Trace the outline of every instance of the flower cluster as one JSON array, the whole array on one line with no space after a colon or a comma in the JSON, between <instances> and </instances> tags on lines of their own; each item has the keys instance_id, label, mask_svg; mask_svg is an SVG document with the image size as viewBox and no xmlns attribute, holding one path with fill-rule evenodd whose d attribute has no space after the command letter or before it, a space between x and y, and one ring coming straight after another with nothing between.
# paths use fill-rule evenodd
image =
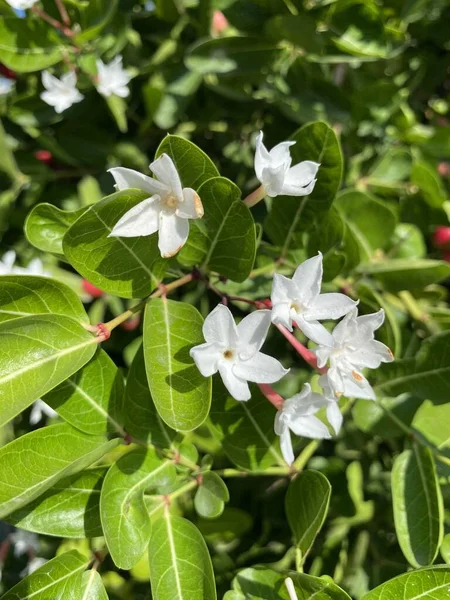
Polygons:
<instances>
[{"instance_id":1,"label":"flower cluster","mask_svg":"<svg viewBox=\"0 0 450 600\"><path fill-rule=\"evenodd\" d=\"M321 394L314 392L309 384L305 384L301 392L284 401L276 416L275 431L280 437L281 450L287 463L292 464L294 456L290 433L314 439L331 438L328 427L315 415L321 408L325 408L328 421L337 435L343 422L338 403L340 396L369 399L375 399L374 390L361 372L363 368L377 368L383 362L391 362L394 356L385 345L374 339L374 333L383 323L385 313L381 310L374 314L358 316L356 302L341 293L320 294L323 272L323 261L320 253L300 264L291 280L281 275L274 275L271 299L272 310L258 310L245 317L237 326L228 308L222 305L217 306L205 319L203 333L206 342L191 349L190 353L202 375L210 376L218 372L231 396L240 401L250 400L251 395L248 383L269 384L280 380L288 371L275 359L260 352L271 322L279 328L286 328L290 330L295 326L318 345L315 351L318 367L323 372L318 382L322 390ZM319 321L336 319L344 317L331 334Z\"/></svg>"},{"instance_id":2,"label":"flower cluster","mask_svg":"<svg viewBox=\"0 0 450 600\"><path fill-rule=\"evenodd\" d=\"M41 260L38 258L31 260L27 267L21 267L16 265L16 255L15 251L11 250L6 252L0 260L0 275L37 275L48 276L48 274L45 270Z\"/></svg>"},{"instance_id":3,"label":"flower cluster","mask_svg":"<svg viewBox=\"0 0 450 600\"><path fill-rule=\"evenodd\" d=\"M40 98L49 105L53 107L57 113L61 113L76 103L82 101L84 97L77 88L77 77L75 71L71 71L65 74L59 79L47 71L42 72L42 83L45 89ZM109 64L105 64L102 60L98 59L96 63L97 67L97 76L95 82L97 90L103 96L108 97L115 95L123 98L129 96L129 90L128 86L131 76L123 67L122 62L122 56L118 55Z\"/></svg>"}]
</instances>

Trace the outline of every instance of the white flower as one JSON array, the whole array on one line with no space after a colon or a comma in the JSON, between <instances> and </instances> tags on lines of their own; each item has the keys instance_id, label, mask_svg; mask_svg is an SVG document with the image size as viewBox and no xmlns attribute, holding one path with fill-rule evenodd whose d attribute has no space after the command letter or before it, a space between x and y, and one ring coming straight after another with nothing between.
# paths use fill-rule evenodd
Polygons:
<instances>
[{"instance_id":1,"label":"white flower","mask_svg":"<svg viewBox=\"0 0 450 600\"><path fill-rule=\"evenodd\" d=\"M10 93L12 90L15 84L14 80L9 79L5 77L0 77L0 96L6 95Z\"/></svg>"},{"instance_id":2,"label":"white flower","mask_svg":"<svg viewBox=\"0 0 450 600\"><path fill-rule=\"evenodd\" d=\"M76 89L77 79L75 72L71 71L65 74L59 79L51 74L48 70L42 73L42 83L46 90L40 96L42 100L54 108L57 113L61 113L76 103L80 102L85 97Z\"/></svg>"},{"instance_id":3,"label":"white flower","mask_svg":"<svg viewBox=\"0 0 450 600\"><path fill-rule=\"evenodd\" d=\"M114 227L109 237L132 237L147 236L159 231L159 237L158 246L162 256L167 258L176 254L186 242L189 234L189 219L201 218L204 213L200 198L192 188L182 188L180 178L172 160L167 154L163 154L149 166L158 180L130 169L118 167L108 170L114 178L118 190L133 188L142 189L150 196L124 214Z\"/></svg>"},{"instance_id":4,"label":"white flower","mask_svg":"<svg viewBox=\"0 0 450 600\"><path fill-rule=\"evenodd\" d=\"M285 582L284 582L288 592L289 598L291 600L298 600L293 581L289 576L287 579L286 577Z\"/></svg>"},{"instance_id":5,"label":"white flower","mask_svg":"<svg viewBox=\"0 0 450 600\"><path fill-rule=\"evenodd\" d=\"M50 418L53 418L57 416L57 412L55 411L42 400L38 398L34 403L30 414L29 421L31 425L36 425L42 419L43 415L45 415Z\"/></svg>"},{"instance_id":6,"label":"white flower","mask_svg":"<svg viewBox=\"0 0 450 600\"><path fill-rule=\"evenodd\" d=\"M123 98L129 96L130 91L128 87L131 77L127 70L123 68L122 61L122 56L118 55L107 65L100 59L96 60L98 78L98 82L96 86L99 93L107 98L112 95L116 95Z\"/></svg>"},{"instance_id":7,"label":"white flower","mask_svg":"<svg viewBox=\"0 0 450 600\"><path fill-rule=\"evenodd\" d=\"M40 557L35 557L30 560L30 561L26 567L21 571L20 575L23 579L29 575L41 567L48 562L48 560L44 558Z\"/></svg>"},{"instance_id":8,"label":"white flower","mask_svg":"<svg viewBox=\"0 0 450 600\"><path fill-rule=\"evenodd\" d=\"M16 256L16 252L12 250L5 253L0 261L0 275L34 275L51 276L48 272L45 271L42 261L38 258L32 259L27 267L15 266Z\"/></svg>"},{"instance_id":9,"label":"white flower","mask_svg":"<svg viewBox=\"0 0 450 600\"><path fill-rule=\"evenodd\" d=\"M6 0L7 2L13 9L18 10L25 10L30 8L39 0Z\"/></svg>"},{"instance_id":10,"label":"white flower","mask_svg":"<svg viewBox=\"0 0 450 600\"><path fill-rule=\"evenodd\" d=\"M14 553L15 557L19 557L27 553L31 553L35 554L39 549L39 538L35 533L31 533L20 529L18 529L9 536L14 547Z\"/></svg>"},{"instance_id":11,"label":"white flower","mask_svg":"<svg viewBox=\"0 0 450 600\"><path fill-rule=\"evenodd\" d=\"M313 191L316 180L315 177L319 168L320 164L310 161L303 161L292 167L291 166L292 159L289 148L297 142L290 141L284 142L277 145L269 152L263 144L263 134L261 131L256 139L255 168L256 176L265 189L266 193L269 197L275 197L279 195L300 196L308 195Z\"/></svg>"},{"instance_id":12,"label":"white flower","mask_svg":"<svg viewBox=\"0 0 450 600\"><path fill-rule=\"evenodd\" d=\"M327 374L325 374L320 376L318 381L320 386L322 387L323 395L327 402L326 407L326 414L329 422L337 435L342 427L343 417L338 404L339 400L333 393L328 380Z\"/></svg>"},{"instance_id":13,"label":"white flower","mask_svg":"<svg viewBox=\"0 0 450 600\"><path fill-rule=\"evenodd\" d=\"M320 294L323 272L322 255L319 251L318 255L303 262L295 271L292 280L280 274L274 274L271 298L272 306L272 323L280 324L292 331L293 320L308 338L317 343L331 343L331 335L317 320L340 318L355 307L357 303L345 295L338 293L332 293Z\"/></svg>"},{"instance_id":14,"label":"white flower","mask_svg":"<svg viewBox=\"0 0 450 600\"><path fill-rule=\"evenodd\" d=\"M382 362L392 362L394 358L389 348L382 343L374 339L374 332L384 323L384 313L382 309L376 313L361 316L357 316L357 309L353 309L335 328L330 338L325 344L321 344L315 351L317 356L319 367L324 367L328 360L330 360L330 367L327 372L328 383L333 395L338 399L341 395L365 399L375 399L375 393L367 380L360 372L362 368L378 368Z\"/></svg>"},{"instance_id":15,"label":"white flower","mask_svg":"<svg viewBox=\"0 0 450 600\"><path fill-rule=\"evenodd\" d=\"M327 426L319 419L315 415L319 409L327 404L327 400L322 396L311 391L311 385L305 384L303 390L298 394L284 401L282 409L277 412L275 419L275 433L280 436L280 447L285 460L290 466L294 461L294 456L290 432L291 431L296 435L314 439L327 439L331 437Z\"/></svg>"},{"instance_id":16,"label":"white flower","mask_svg":"<svg viewBox=\"0 0 450 600\"><path fill-rule=\"evenodd\" d=\"M278 360L259 351L265 340L270 323L270 310L258 310L246 316L237 326L229 309L220 303L206 318L203 327L203 333L206 343L193 347L190 353L202 375L207 377L219 372L225 386L229 392L235 399L244 401L250 399L251 393L247 382L264 383L273 383L279 380L288 372Z\"/></svg>"}]
</instances>

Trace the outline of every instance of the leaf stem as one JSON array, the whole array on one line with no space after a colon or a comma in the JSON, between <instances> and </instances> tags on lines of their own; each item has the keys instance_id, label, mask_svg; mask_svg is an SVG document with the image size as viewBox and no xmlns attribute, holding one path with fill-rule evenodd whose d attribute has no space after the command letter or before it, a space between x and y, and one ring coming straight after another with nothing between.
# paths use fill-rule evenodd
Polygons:
<instances>
[{"instance_id":1,"label":"leaf stem","mask_svg":"<svg viewBox=\"0 0 450 600\"><path fill-rule=\"evenodd\" d=\"M69 29L66 25L55 19L49 15L44 11L35 5L31 9L36 15L56 29L62 32L65 36L69 38L73 38L75 34L72 30Z\"/></svg>"},{"instance_id":2,"label":"leaf stem","mask_svg":"<svg viewBox=\"0 0 450 600\"><path fill-rule=\"evenodd\" d=\"M102 325L106 331L110 332L118 326L133 316L138 312L143 309L149 300L163 296L165 296L170 292L190 282L194 279L194 274L190 273L166 285L161 284L156 291L133 307L110 321Z\"/></svg>"},{"instance_id":3,"label":"leaf stem","mask_svg":"<svg viewBox=\"0 0 450 600\"><path fill-rule=\"evenodd\" d=\"M247 196L243 201L243 202L249 209L265 198L266 194L266 191L264 185L262 185L259 187Z\"/></svg>"},{"instance_id":4,"label":"leaf stem","mask_svg":"<svg viewBox=\"0 0 450 600\"><path fill-rule=\"evenodd\" d=\"M66 9L62 1L63 0L55 0L55 3L61 16L61 18L64 24L68 27L70 27L71 23L70 18Z\"/></svg>"},{"instance_id":5,"label":"leaf stem","mask_svg":"<svg viewBox=\"0 0 450 600\"><path fill-rule=\"evenodd\" d=\"M441 332L438 326L435 322L434 323L428 314L423 311L418 303L411 293L407 290L403 290L398 293L399 298L401 299L405 307L410 315L412 319L418 322L424 326L431 335Z\"/></svg>"},{"instance_id":6,"label":"leaf stem","mask_svg":"<svg viewBox=\"0 0 450 600\"><path fill-rule=\"evenodd\" d=\"M293 473L290 467L286 466L287 467L274 467L268 468L263 471L242 471L235 469L231 468L227 468L219 470L215 470L214 472L221 477L228 478L240 477L255 476L289 476Z\"/></svg>"},{"instance_id":7,"label":"leaf stem","mask_svg":"<svg viewBox=\"0 0 450 600\"><path fill-rule=\"evenodd\" d=\"M312 440L314 441L309 442L302 451L293 464L293 467L295 467L296 471L300 472L303 470L310 459L314 454L318 448L320 441L316 440Z\"/></svg>"}]
</instances>

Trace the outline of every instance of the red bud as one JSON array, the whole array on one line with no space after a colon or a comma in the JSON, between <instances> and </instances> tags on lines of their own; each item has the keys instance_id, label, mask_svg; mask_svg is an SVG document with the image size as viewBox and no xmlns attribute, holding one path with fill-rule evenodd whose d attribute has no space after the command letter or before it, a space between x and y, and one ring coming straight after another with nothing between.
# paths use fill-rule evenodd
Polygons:
<instances>
[{"instance_id":1,"label":"red bud","mask_svg":"<svg viewBox=\"0 0 450 600\"><path fill-rule=\"evenodd\" d=\"M38 150L34 153L34 157L38 160L47 164L51 162L53 158L52 153L47 150Z\"/></svg>"},{"instance_id":2,"label":"red bud","mask_svg":"<svg viewBox=\"0 0 450 600\"><path fill-rule=\"evenodd\" d=\"M84 279L83 278L82 284L82 288L86 293L90 295L94 298L99 298L103 296L104 292L92 284L88 281Z\"/></svg>"},{"instance_id":3,"label":"red bud","mask_svg":"<svg viewBox=\"0 0 450 600\"><path fill-rule=\"evenodd\" d=\"M438 226L435 230L433 237L433 241L436 247L444 249L450 249L450 227L442 226Z\"/></svg>"},{"instance_id":4,"label":"red bud","mask_svg":"<svg viewBox=\"0 0 450 600\"><path fill-rule=\"evenodd\" d=\"M136 316L122 323L121 326L125 331L133 331L138 328L138 327L140 323L141 319L139 315Z\"/></svg>"},{"instance_id":5,"label":"red bud","mask_svg":"<svg viewBox=\"0 0 450 600\"><path fill-rule=\"evenodd\" d=\"M223 13L219 10L215 10L213 14L212 23L212 33L218 35L222 33L229 26L229 22Z\"/></svg>"},{"instance_id":6,"label":"red bud","mask_svg":"<svg viewBox=\"0 0 450 600\"><path fill-rule=\"evenodd\" d=\"M17 74L4 65L0 63L0 74L6 78L16 80L17 78Z\"/></svg>"}]
</instances>

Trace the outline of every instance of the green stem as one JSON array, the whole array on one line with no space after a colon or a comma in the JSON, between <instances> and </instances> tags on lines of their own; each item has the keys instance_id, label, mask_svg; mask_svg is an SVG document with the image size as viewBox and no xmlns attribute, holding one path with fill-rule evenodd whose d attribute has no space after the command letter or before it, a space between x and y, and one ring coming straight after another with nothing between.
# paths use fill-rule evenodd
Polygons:
<instances>
[{"instance_id":1,"label":"green stem","mask_svg":"<svg viewBox=\"0 0 450 600\"><path fill-rule=\"evenodd\" d=\"M239 477L256 476L287 476L291 475L291 469L288 467L272 467L266 469L263 471L241 471L236 469L230 468L219 470L213 471L218 475L225 478Z\"/></svg>"},{"instance_id":2,"label":"green stem","mask_svg":"<svg viewBox=\"0 0 450 600\"><path fill-rule=\"evenodd\" d=\"M304 448L293 464L296 471L300 472L303 470L310 459L314 454L318 448L320 442L317 440L313 440Z\"/></svg>"},{"instance_id":3,"label":"green stem","mask_svg":"<svg viewBox=\"0 0 450 600\"><path fill-rule=\"evenodd\" d=\"M417 321L425 327L430 334L435 334L440 332L438 325L433 321L427 313L423 312L420 306L416 300L413 296L409 291L403 290L398 293L399 298L401 299L405 307L408 311L413 320Z\"/></svg>"}]
</instances>

